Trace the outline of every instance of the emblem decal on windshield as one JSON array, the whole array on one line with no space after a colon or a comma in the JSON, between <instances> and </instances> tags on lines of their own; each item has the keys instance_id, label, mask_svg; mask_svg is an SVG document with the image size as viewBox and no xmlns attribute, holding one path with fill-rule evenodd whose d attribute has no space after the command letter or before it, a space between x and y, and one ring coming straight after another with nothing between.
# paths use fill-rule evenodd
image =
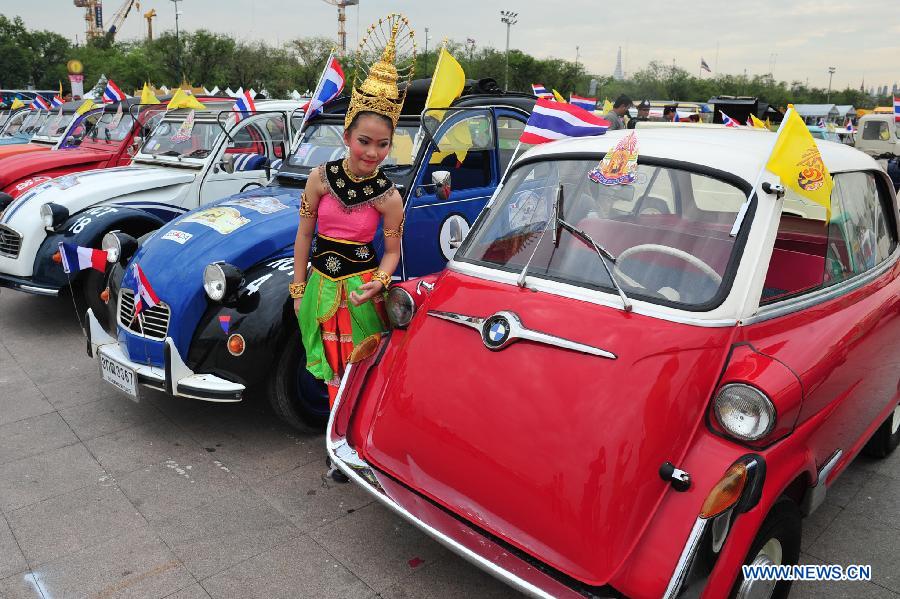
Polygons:
<instances>
[{"instance_id":1,"label":"emblem decal on windshield","mask_svg":"<svg viewBox=\"0 0 900 599\"><path fill-rule=\"evenodd\" d=\"M616 355L608 351L595 347L525 327L517 314L507 311L501 311L485 318L450 312L431 310L428 315L468 327L479 331L484 345L492 351L498 351L518 340L525 340L579 352L609 359L617 359Z\"/></svg>"},{"instance_id":2,"label":"emblem decal on windshield","mask_svg":"<svg viewBox=\"0 0 900 599\"><path fill-rule=\"evenodd\" d=\"M634 183L637 170L638 146L634 131L617 143L614 149L606 154L602 161L593 169L589 173L589 177L592 181L606 185L622 185Z\"/></svg>"}]
</instances>

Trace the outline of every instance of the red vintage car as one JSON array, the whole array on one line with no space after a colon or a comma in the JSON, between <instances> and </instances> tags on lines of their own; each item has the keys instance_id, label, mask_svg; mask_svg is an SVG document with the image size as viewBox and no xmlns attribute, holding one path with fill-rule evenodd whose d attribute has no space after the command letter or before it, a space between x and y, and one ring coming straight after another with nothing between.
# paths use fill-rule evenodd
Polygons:
<instances>
[{"instance_id":1,"label":"red vintage car","mask_svg":"<svg viewBox=\"0 0 900 599\"><path fill-rule=\"evenodd\" d=\"M535 597L786 597L791 582L745 578L741 565L797 565L801 539L801 518L818 508L834 481L861 450L884 457L900 444L900 274L897 202L890 180L872 159L851 148L823 141L818 145L834 180L830 211L780 186L778 177L761 169L772 147L773 134L760 131L686 126L636 131L638 161L632 184L598 184L598 163L628 132L552 143L532 149L520 159L442 274L393 286L387 303L396 328L383 338L372 338L355 350L327 429L328 456L343 472L385 504L470 561Z\"/></svg>"},{"instance_id":2,"label":"red vintage car","mask_svg":"<svg viewBox=\"0 0 900 599\"><path fill-rule=\"evenodd\" d=\"M26 153L6 157L0 161L0 191L15 198L39 184L56 177L71 173L130 164L134 150L162 116L165 110L165 104L141 106L138 98L129 98L122 102L122 112L118 114L118 105L110 105L86 115L80 123L74 121L70 127L68 120L62 125L70 128L55 151Z\"/></svg>"}]
</instances>

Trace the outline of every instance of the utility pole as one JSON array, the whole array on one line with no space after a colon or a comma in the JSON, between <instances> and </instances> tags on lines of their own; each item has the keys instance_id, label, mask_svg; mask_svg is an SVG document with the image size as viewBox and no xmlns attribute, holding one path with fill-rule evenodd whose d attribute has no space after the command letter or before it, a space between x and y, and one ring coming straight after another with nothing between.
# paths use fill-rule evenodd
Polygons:
<instances>
[{"instance_id":1,"label":"utility pole","mask_svg":"<svg viewBox=\"0 0 900 599\"><path fill-rule=\"evenodd\" d=\"M429 27L424 27L425 35L425 49L423 57L424 65L423 70L424 74L428 72L428 45L430 37L429 32Z\"/></svg>"},{"instance_id":2,"label":"utility pole","mask_svg":"<svg viewBox=\"0 0 900 599\"><path fill-rule=\"evenodd\" d=\"M171 0L175 6L176 41L177 49L177 58L179 74L184 79L182 56L182 50L180 40L179 17L180 13L178 9L178 2L182 1L184 0Z\"/></svg>"},{"instance_id":3,"label":"utility pole","mask_svg":"<svg viewBox=\"0 0 900 599\"><path fill-rule=\"evenodd\" d=\"M828 90L827 94L826 103L830 103L830 95L831 91L833 74L836 72L836 68L833 66L828 66L829 79Z\"/></svg>"},{"instance_id":4,"label":"utility pole","mask_svg":"<svg viewBox=\"0 0 900 599\"><path fill-rule=\"evenodd\" d=\"M504 91L508 91L509 48L510 38L510 28L518 22L517 19L518 13L502 10L500 11L501 17L501 22L507 25L507 27L505 61L505 78Z\"/></svg>"},{"instance_id":5,"label":"utility pole","mask_svg":"<svg viewBox=\"0 0 900 599\"><path fill-rule=\"evenodd\" d=\"M579 52L581 48L577 45L576 44L575 66L576 83L575 86L577 92L578 70L578 65L580 56Z\"/></svg>"}]
</instances>

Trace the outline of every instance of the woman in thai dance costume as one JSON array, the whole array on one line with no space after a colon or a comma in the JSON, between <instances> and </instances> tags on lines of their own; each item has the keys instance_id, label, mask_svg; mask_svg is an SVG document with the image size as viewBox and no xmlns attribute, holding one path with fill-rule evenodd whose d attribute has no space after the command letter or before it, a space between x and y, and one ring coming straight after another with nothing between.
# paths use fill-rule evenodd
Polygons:
<instances>
[{"instance_id":1,"label":"woman in thai dance costume","mask_svg":"<svg viewBox=\"0 0 900 599\"><path fill-rule=\"evenodd\" d=\"M311 173L301 200L300 221L294 247L295 271L290 288L306 354L306 367L312 375L326 382L332 407L346 365L354 348L365 339L388 329L383 297L399 261L404 214L401 196L379 166L389 153L405 95L398 90L398 79L411 80L415 48L413 35L404 16L392 14L370 28L360 46L359 56L371 55L372 46L381 34L384 44L380 59L370 68L363 85L353 87L345 121L344 141L348 149L345 158L321 165ZM379 262L376 257L372 241L383 218L384 252ZM397 68L398 48L413 57L405 67ZM308 278L305 266L309 261L312 267Z\"/></svg>"}]
</instances>

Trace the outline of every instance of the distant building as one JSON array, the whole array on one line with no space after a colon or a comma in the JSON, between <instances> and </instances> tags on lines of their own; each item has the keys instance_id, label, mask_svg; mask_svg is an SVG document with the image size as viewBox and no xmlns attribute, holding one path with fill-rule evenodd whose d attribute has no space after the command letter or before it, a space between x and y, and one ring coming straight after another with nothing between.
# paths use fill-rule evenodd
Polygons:
<instances>
[{"instance_id":1,"label":"distant building","mask_svg":"<svg viewBox=\"0 0 900 599\"><path fill-rule=\"evenodd\" d=\"M612 77L616 80L621 80L625 79L622 64L622 51L621 46L618 49L615 69Z\"/></svg>"},{"instance_id":2,"label":"distant building","mask_svg":"<svg viewBox=\"0 0 900 599\"><path fill-rule=\"evenodd\" d=\"M794 109L801 117L807 125L815 125L823 120L827 123L837 123L841 117L837 106L833 104L795 104Z\"/></svg>"}]
</instances>

